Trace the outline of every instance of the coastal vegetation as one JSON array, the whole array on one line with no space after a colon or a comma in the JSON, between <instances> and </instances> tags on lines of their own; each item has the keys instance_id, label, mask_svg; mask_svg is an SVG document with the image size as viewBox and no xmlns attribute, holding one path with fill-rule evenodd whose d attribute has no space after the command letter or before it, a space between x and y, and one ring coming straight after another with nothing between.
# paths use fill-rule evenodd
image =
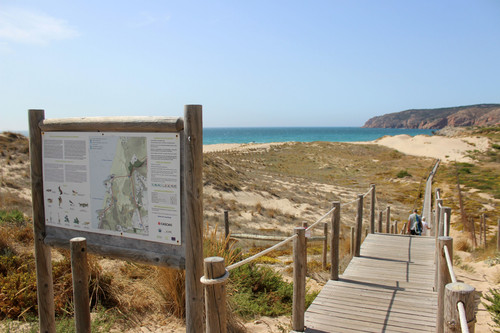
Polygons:
<instances>
[{"instance_id":1,"label":"coastal vegetation","mask_svg":"<svg viewBox=\"0 0 500 333\"><path fill-rule=\"evenodd\" d=\"M349 231L355 220L356 206L347 204L376 184L378 212L391 205L392 220L405 221L411 209L421 207L425 181L434 163L433 159L405 155L395 150L377 145L322 142L304 143L293 142L279 145L253 146L204 154L204 186L205 256L223 256L227 266L268 247L270 242L241 240L226 237L217 229L223 222L224 210L229 212L231 233L271 234L278 236L289 236L295 226L314 221L331 208L332 201L342 201L341 268L345 268L350 258ZM0 162L2 166L0 204L0 284L9 290L0 292L0 314L3 326L13 332L26 322L36 331L36 289L34 269L32 223L30 218L29 183L24 176L29 175L27 141L24 137L8 133L0 136L2 151ZM97 331L105 332L116 326L124 330L136 327L168 324L181 327L184 314L184 276L182 271L139 264L90 255L92 278L90 294L93 301L93 324ZM285 247L268 254L252 264L232 271L228 289L228 305L232 311L231 332L243 331L243 323L263 315L270 316L289 315L291 307L291 247ZM474 129L474 135L491 137L494 141L487 152L470 152L471 162L442 164L435 178L436 185L442 189L442 195L453 210L455 227L460 230L459 208L457 196L457 174L464 199L465 213L477 221L481 213L486 213L489 227L496 225L499 210L489 209L498 197L499 172L497 167L499 150L499 128L492 127L487 129ZM72 328L72 297L70 268L67 251L52 250L59 331L70 332ZM328 272L321 268L321 248L318 243L308 242L308 302L312 301L321 286L328 278ZM471 253L475 259L495 258L494 246L476 249L468 239L454 245ZM459 266L473 273L474 268L462 259ZM492 246L495 239L491 230L487 240ZM366 201L364 221L368 220L369 209Z\"/></svg>"}]
</instances>

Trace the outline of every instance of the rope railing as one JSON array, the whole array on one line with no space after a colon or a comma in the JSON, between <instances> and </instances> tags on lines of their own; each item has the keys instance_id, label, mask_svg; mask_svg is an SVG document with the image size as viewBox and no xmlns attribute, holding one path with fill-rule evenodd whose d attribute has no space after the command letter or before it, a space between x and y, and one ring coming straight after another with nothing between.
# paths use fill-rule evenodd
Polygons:
<instances>
[{"instance_id":1,"label":"rope railing","mask_svg":"<svg viewBox=\"0 0 500 333\"><path fill-rule=\"evenodd\" d=\"M458 302L457 305L459 313L459 315L461 330L462 333L469 333L469 329L467 320L466 315L465 307L463 302Z\"/></svg>"},{"instance_id":2,"label":"rope railing","mask_svg":"<svg viewBox=\"0 0 500 333\"><path fill-rule=\"evenodd\" d=\"M452 263L447 245L444 245L444 252L450 277L453 283L457 282L456 276L454 272Z\"/></svg>"},{"instance_id":3,"label":"rope railing","mask_svg":"<svg viewBox=\"0 0 500 333\"><path fill-rule=\"evenodd\" d=\"M260 252L238 262L225 267L223 258L217 257L205 258L204 263L207 276L202 277L200 280L205 286L205 288L220 288L218 289L210 289L209 298L205 300L207 304L222 304L225 302L213 301L223 294L223 285L227 279L230 271L255 260L281 247L290 242L294 241L293 261L294 265L293 272L293 283L294 287L293 300L292 327L293 331L303 331L304 327L305 299L305 289L307 258L307 240L306 232L311 230L331 215L331 220L332 236L330 239L330 254L332 262L330 272L331 280L338 280L339 276L339 266L340 212L340 201L333 202L333 207L308 227L304 222L304 227L295 227L293 235ZM359 256L358 252L362 241L361 232L363 221L363 199L371 193L373 194L372 199L371 212L373 213L377 207L372 203L376 203L375 186L373 185L366 193L358 195L356 199L343 204L343 206L358 202L358 211L356 221L356 227L357 233L355 242L356 246L356 253L351 253L355 256ZM326 268L326 257L328 234L328 224L324 222L323 253L323 268ZM229 234L229 221L225 213L225 224L227 219L226 238ZM213 312L225 313L225 308L217 309Z\"/></svg>"},{"instance_id":4,"label":"rope railing","mask_svg":"<svg viewBox=\"0 0 500 333\"><path fill-rule=\"evenodd\" d=\"M250 257L226 267L226 270L230 271L231 270L241 266L254 260L276 249L297 238L297 234L295 234L278 243L273 246L258 253Z\"/></svg>"},{"instance_id":5,"label":"rope railing","mask_svg":"<svg viewBox=\"0 0 500 333\"><path fill-rule=\"evenodd\" d=\"M295 239L298 236L295 234L278 243L269 248L262 251L252 256L241 261L228 266L225 268L229 271L257 259L266 254L282 246ZM308 227L307 226L306 231L309 231L315 227L332 213L335 211L335 206L316 221ZM357 202L358 198L349 202L343 205L348 205ZM370 189L362 196L365 197L370 193L372 189Z\"/></svg>"},{"instance_id":6,"label":"rope railing","mask_svg":"<svg viewBox=\"0 0 500 333\"><path fill-rule=\"evenodd\" d=\"M462 333L470 333L469 324L473 325L475 321L474 316L474 293L475 289L467 284L458 282L453 267L452 257L453 249L453 240L449 235L450 219L451 209L442 205L442 200L438 198L439 202L438 207L440 212L437 223L438 228L437 232L440 236L437 244L439 251L436 251L436 262L437 266L436 271L436 289L438 293L438 299L437 330L438 333L458 330L458 324Z\"/></svg>"},{"instance_id":7,"label":"rope railing","mask_svg":"<svg viewBox=\"0 0 500 333\"><path fill-rule=\"evenodd\" d=\"M331 209L310 226L306 228L306 231L308 231L312 229L332 213L335 209L335 207L334 207Z\"/></svg>"}]
</instances>

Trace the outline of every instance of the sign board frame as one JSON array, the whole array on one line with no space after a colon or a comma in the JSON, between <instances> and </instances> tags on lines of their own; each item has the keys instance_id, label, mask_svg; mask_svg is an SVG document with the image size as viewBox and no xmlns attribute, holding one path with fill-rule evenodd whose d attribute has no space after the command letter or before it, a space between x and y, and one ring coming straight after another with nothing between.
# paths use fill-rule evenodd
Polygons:
<instances>
[{"instance_id":1,"label":"sign board frame","mask_svg":"<svg viewBox=\"0 0 500 333\"><path fill-rule=\"evenodd\" d=\"M110 256L121 259L136 261L162 266L185 269L185 257L186 225L183 211L184 205L180 199L181 245L168 244L119 236L104 234L82 230L76 230L50 225L45 225L46 235L44 241L46 245L69 249L69 240L75 237L82 237L86 238L89 252L101 255ZM183 173L184 143L183 122L182 118L146 117L135 117L105 118L100 117L96 118L85 118L84 124L81 120L71 119L44 120L40 125L41 132L70 132L117 133L163 133L175 133L179 135L180 187L180 198L183 197L184 186L183 182L184 178ZM130 131L125 124L132 120L139 122L141 126L136 126ZM124 122L123 126L118 126L118 122ZM70 125L79 123L78 126ZM42 196L46 195L42 191ZM164 126L160 126L163 122Z\"/></svg>"},{"instance_id":2,"label":"sign board frame","mask_svg":"<svg viewBox=\"0 0 500 333\"><path fill-rule=\"evenodd\" d=\"M34 241L37 276L37 290L39 305L39 314L40 332L55 332L54 300L50 246L69 249L72 237L86 237L88 251L101 255L186 270L186 332L196 332L203 324L203 288L199 280L203 273L203 223L202 146L203 142L202 125L202 105L186 105L184 109L184 118L178 117L104 117L45 119L45 110L29 110L30 147ZM45 224L43 170L42 143L42 132L119 132L160 133L171 132L178 133L180 137L180 189L181 245L168 244L145 240L57 227Z\"/></svg>"}]
</instances>

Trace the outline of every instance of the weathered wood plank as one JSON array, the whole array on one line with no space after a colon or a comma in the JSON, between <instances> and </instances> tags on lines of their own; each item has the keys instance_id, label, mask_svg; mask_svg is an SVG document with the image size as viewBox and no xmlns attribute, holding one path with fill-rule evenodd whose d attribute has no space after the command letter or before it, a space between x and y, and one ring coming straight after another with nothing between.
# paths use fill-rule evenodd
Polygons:
<instances>
[{"instance_id":1,"label":"weathered wood plank","mask_svg":"<svg viewBox=\"0 0 500 333\"><path fill-rule=\"evenodd\" d=\"M129 132L178 132L184 129L184 123L183 119L179 117L145 116L128 116L126 117L85 117L71 118L45 119L39 122L39 126L42 131L77 131L100 132L120 131Z\"/></svg>"},{"instance_id":2,"label":"weathered wood plank","mask_svg":"<svg viewBox=\"0 0 500 333\"><path fill-rule=\"evenodd\" d=\"M434 278L434 255L435 247L433 238L383 234L369 234L362 245L360 256L353 259L344 273L337 281L329 280L306 313L305 317L307 332L434 332L437 306L436 294L433 290ZM419 320L410 320L418 313Z\"/></svg>"}]
</instances>

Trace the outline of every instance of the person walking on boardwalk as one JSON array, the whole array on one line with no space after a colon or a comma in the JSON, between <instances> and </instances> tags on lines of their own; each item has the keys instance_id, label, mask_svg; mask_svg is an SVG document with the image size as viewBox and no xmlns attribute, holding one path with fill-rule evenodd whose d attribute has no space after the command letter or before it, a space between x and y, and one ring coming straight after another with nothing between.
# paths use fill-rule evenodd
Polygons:
<instances>
[{"instance_id":1,"label":"person walking on boardwalk","mask_svg":"<svg viewBox=\"0 0 500 333\"><path fill-rule=\"evenodd\" d=\"M421 224L422 224L421 234L427 236L428 234L428 230L432 229L431 228L428 223L427 221L426 223L426 217L424 217L422 216L421 220L422 220Z\"/></svg>"},{"instance_id":2,"label":"person walking on boardwalk","mask_svg":"<svg viewBox=\"0 0 500 333\"><path fill-rule=\"evenodd\" d=\"M415 209L408 219L408 232L412 235L420 235L422 230L421 225L421 219L418 213L417 209Z\"/></svg>"}]
</instances>

